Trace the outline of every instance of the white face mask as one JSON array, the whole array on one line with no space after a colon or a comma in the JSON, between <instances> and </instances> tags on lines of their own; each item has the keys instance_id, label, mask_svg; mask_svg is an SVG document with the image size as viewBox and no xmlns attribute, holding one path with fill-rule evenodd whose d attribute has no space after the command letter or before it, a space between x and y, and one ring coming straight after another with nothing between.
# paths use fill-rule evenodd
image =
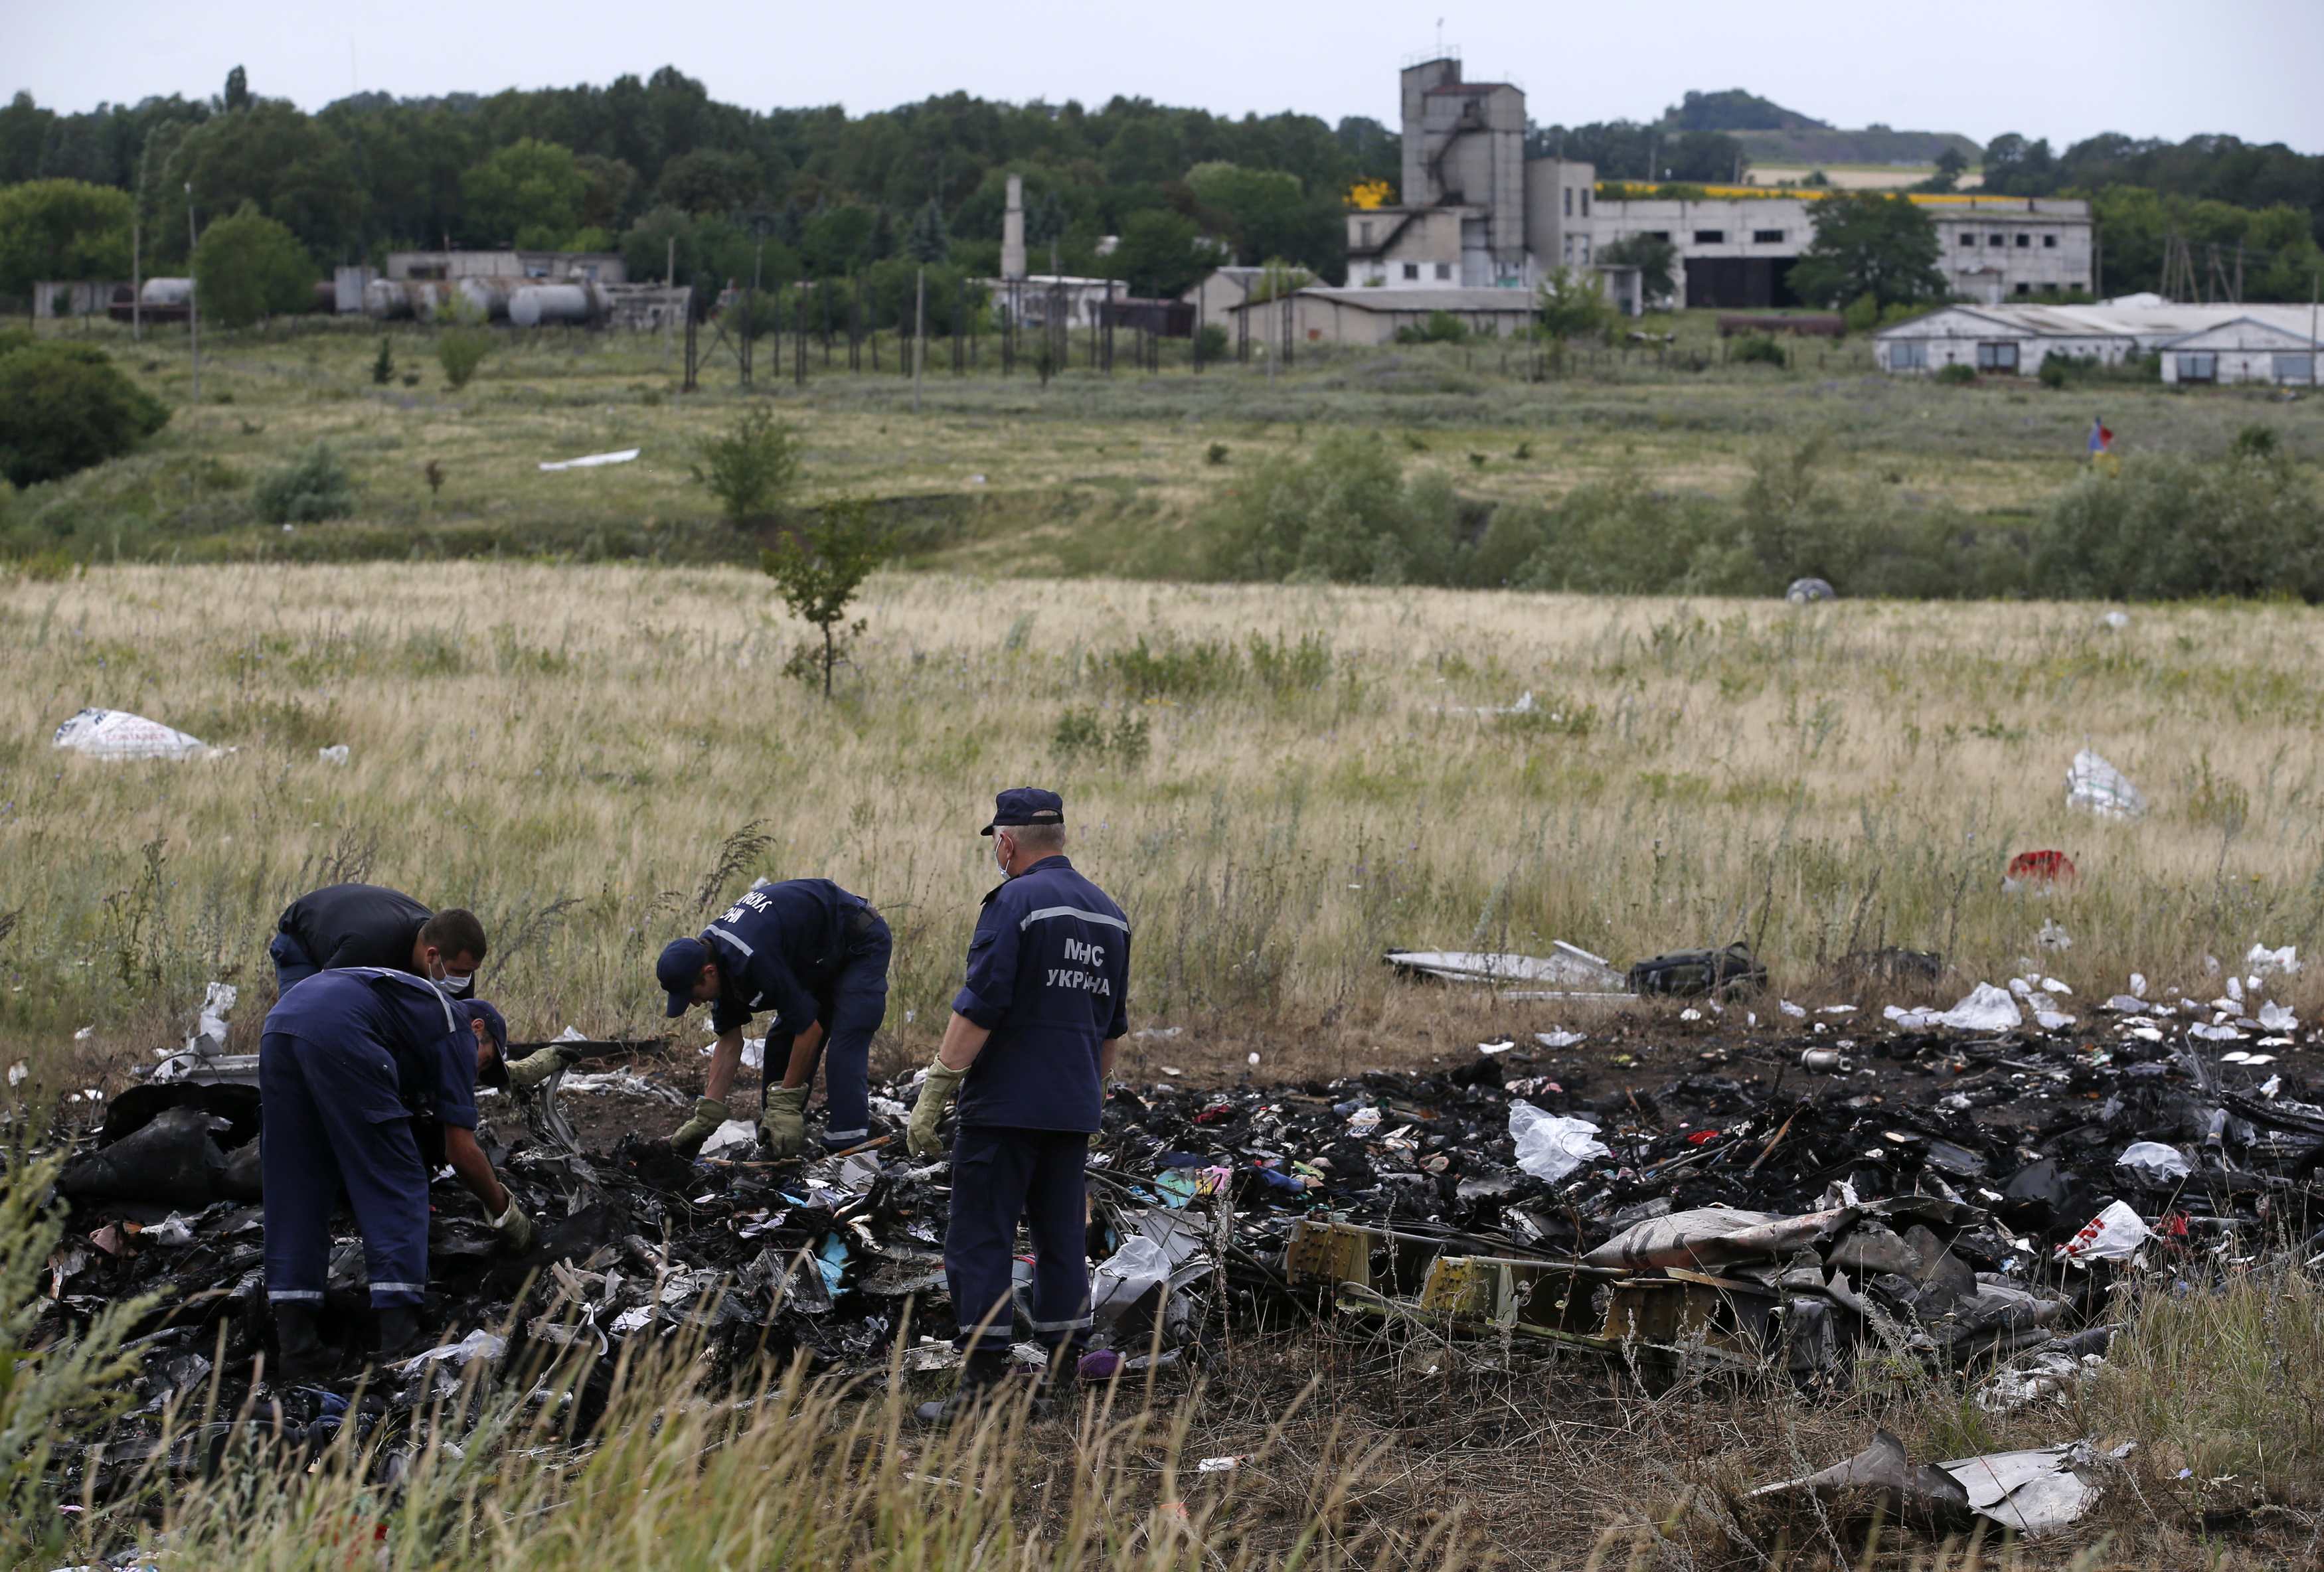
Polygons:
<instances>
[{"instance_id":1,"label":"white face mask","mask_svg":"<svg viewBox=\"0 0 2324 1572\"><path fill-rule=\"evenodd\" d=\"M447 995L456 996L469 988L473 980L473 975L453 973L447 970L430 979Z\"/></svg>"},{"instance_id":2,"label":"white face mask","mask_svg":"<svg viewBox=\"0 0 2324 1572\"><path fill-rule=\"evenodd\" d=\"M995 862L1005 880L1011 877L1009 867L1009 854L1002 845L1000 836L997 832L994 838Z\"/></svg>"}]
</instances>

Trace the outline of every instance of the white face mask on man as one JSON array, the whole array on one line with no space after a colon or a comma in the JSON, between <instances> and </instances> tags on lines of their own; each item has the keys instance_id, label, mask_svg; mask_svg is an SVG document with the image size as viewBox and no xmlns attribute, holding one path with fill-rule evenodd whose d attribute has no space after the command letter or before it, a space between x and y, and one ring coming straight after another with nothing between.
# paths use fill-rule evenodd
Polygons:
<instances>
[{"instance_id":1,"label":"white face mask on man","mask_svg":"<svg viewBox=\"0 0 2324 1572\"><path fill-rule=\"evenodd\" d=\"M473 981L473 974L456 973L439 966L439 970L429 979L448 996L456 996L469 988Z\"/></svg>"}]
</instances>

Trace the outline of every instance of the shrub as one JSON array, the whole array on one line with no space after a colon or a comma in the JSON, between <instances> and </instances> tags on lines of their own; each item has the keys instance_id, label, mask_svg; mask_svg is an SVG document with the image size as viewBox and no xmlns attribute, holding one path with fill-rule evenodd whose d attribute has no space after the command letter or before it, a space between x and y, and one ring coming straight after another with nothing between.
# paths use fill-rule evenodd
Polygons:
<instances>
[{"instance_id":1,"label":"shrub","mask_svg":"<svg viewBox=\"0 0 2324 1572\"><path fill-rule=\"evenodd\" d=\"M8 352L0 345L0 475L19 487L58 479L126 454L167 424L170 410L119 370L102 352L87 345L37 343Z\"/></svg>"},{"instance_id":2,"label":"shrub","mask_svg":"<svg viewBox=\"0 0 2324 1572\"><path fill-rule=\"evenodd\" d=\"M1770 336L1756 336L1744 338L1734 345L1729 356L1733 363L1747 364L1769 364L1781 368L1788 365L1788 357L1784 348Z\"/></svg>"},{"instance_id":3,"label":"shrub","mask_svg":"<svg viewBox=\"0 0 2324 1572\"><path fill-rule=\"evenodd\" d=\"M2167 455L2138 455L2113 473L2093 469L2052 501L2038 534L2034 569L2043 593L2068 596L2153 600L2194 596L2296 595L2311 602L2324 600L2324 506L2294 466L2282 454L2249 450L2240 446L2227 456L2209 462Z\"/></svg>"},{"instance_id":4,"label":"shrub","mask_svg":"<svg viewBox=\"0 0 2324 1572\"><path fill-rule=\"evenodd\" d=\"M255 489L254 502L262 519L272 524L309 523L349 516L355 510L355 496L352 480L343 463L327 443L318 442L293 462L263 479Z\"/></svg>"},{"instance_id":5,"label":"shrub","mask_svg":"<svg viewBox=\"0 0 2324 1572\"><path fill-rule=\"evenodd\" d=\"M1941 367L1933 373L1933 380L1939 383L1948 385L1967 385L1976 383L1978 377L1975 367L1960 363L1953 363Z\"/></svg>"},{"instance_id":6,"label":"shrub","mask_svg":"<svg viewBox=\"0 0 2324 1572\"><path fill-rule=\"evenodd\" d=\"M1229 336L1224 327L1214 324L1206 324L1197 333L1194 345L1194 355L1204 363L1213 363L1227 359L1231 348Z\"/></svg>"},{"instance_id":7,"label":"shrub","mask_svg":"<svg viewBox=\"0 0 2324 1572\"><path fill-rule=\"evenodd\" d=\"M1205 463L1214 466L1225 464L1229 457L1229 449L1226 444L1215 441L1208 445L1205 454Z\"/></svg>"},{"instance_id":8,"label":"shrub","mask_svg":"<svg viewBox=\"0 0 2324 1572\"><path fill-rule=\"evenodd\" d=\"M489 330L482 326L460 325L444 329L438 336L436 346L437 357L448 386L456 391L466 387L493 347Z\"/></svg>"},{"instance_id":9,"label":"shrub","mask_svg":"<svg viewBox=\"0 0 2324 1572\"><path fill-rule=\"evenodd\" d=\"M387 386L394 376L394 363L391 340L384 336L379 341L378 349L371 371L372 381L375 385Z\"/></svg>"},{"instance_id":10,"label":"shrub","mask_svg":"<svg viewBox=\"0 0 2324 1572\"><path fill-rule=\"evenodd\" d=\"M1121 712L1109 724L1101 712L1093 709L1072 709L1061 715L1052 737L1052 754L1061 765L1071 765L1085 759L1102 766L1109 762L1131 772L1142 767L1150 750L1150 725L1146 717Z\"/></svg>"},{"instance_id":11,"label":"shrub","mask_svg":"<svg viewBox=\"0 0 2324 1572\"><path fill-rule=\"evenodd\" d=\"M1434 311L1423 323L1397 328L1395 336L1397 343L1410 345L1439 343L1459 345L1466 342L1470 336L1468 326L1447 311Z\"/></svg>"},{"instance_id":12,"label":"shrub","mask_svg":"<svg viewBox=\"0 0 2324 1572\"><path fill-rule=\"evenodd\" d=\"M2054 354L2047 356L2042 361L2037 375L2037 380L2043 387L2055 391L2066 388L2071 380L2071 374L2064 358Z\"/></svg>"},{"instance_id":13,"label":"shrub","mask_svg":"<svg viewBox=\"0 0 2324 1572\"><path fill-rule=\"evenodd\" d=\"M692 468L693 478L717 497L728 519L737 522L767 513L797 483L801 467L798 439L790 427L778 419L765 404L753 404L740 413L725 431L703 440Z\"/></svg>"},{"instance_id":14,"label":"shrub","mask_svg":"<svg viewBox=\"0 0 2324 1572\"><path fill-rule=\"evenodd\" d=\"M1845 328L1850 335L1872 332L1881 324L1881 306L1876 295L1868 291L1858 296L1842 313Z\"/></svg>"},{"instance_id":15,"label":"shrub","mask_svg":"<svg viewBox=\"0 0 2324 1572\"><path fill-rule=\"evenodd\" d=\"M1461 508L1448 483L1437 476L1406 485L1398 459L1373 438L1347 431L1326 436L1307 460L1277 456L1236 487L1207 519L1208 557L1214 572L1230 578L1382 583L1444 583L1458 541Z\"/></svg>"}]
</instances>

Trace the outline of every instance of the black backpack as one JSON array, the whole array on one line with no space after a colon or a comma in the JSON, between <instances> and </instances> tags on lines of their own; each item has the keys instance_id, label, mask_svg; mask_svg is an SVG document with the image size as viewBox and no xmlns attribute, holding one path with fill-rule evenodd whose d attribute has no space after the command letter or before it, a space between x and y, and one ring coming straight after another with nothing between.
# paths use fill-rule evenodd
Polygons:
<instances>
[{"instance_id":1,"label":"black backpack","mask_svg":"<svg viewBox=\"0 0 2324 1572\"><path fill-rule=\"evenodd\" d=\"M1723 997L1765 988L1768 975L1745 945L1737 943L1721 950L1697 950L1669 953L1637 962L1627 972L1630 989L1642 996L1697 997L1714 993Z\"/></svg>"}]
</instances>

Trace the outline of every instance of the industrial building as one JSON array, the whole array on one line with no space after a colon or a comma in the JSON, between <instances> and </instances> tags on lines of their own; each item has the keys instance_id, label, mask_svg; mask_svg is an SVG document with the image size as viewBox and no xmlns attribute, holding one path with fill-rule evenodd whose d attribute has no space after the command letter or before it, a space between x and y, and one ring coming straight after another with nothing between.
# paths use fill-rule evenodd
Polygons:
<instances>
[{"instance_id":1,"label":"industrial building","mask_svg":"<svg viewBox=\"0 0 2324 1572\"><path fill-rule=\"evenodd\" d=\"M1677 253L1674 306L1750 309L1797 305L1786 275L1812 239L1814 194L1756 194L1744 188L1716 188L1704 198L1609 199L1597 190L1597 170L1586 161L1525 158L1526 97L1514 84L1465 82L1459 60L1445 56L1409 66L1401 73L1403 187L1397 206L1351 210L1347 216L1351 284L1388 289L1498 288L1530 290L1555 268L1596 269L1606 248L1641 234L1670 243ZM1943 195L1914 196L1936 224L1947 282L1961 297L1991 302L2055 296L2092 287L2094 254L2089 205L2080 199Z\"/></svg>"},{"instance_id":2,"label":"industrial building","mask_svg":"<svg viewBox=\"0 0 2324 1572\"><path fill-rule=\"evenodd\" d=\"M1310 287L1260 302L1231 307L1230 317L1242 321L1250 344L1269 345L1284 343L1286 312L1292 342L1374 345L1392 343L1401 328L1423 329L1439 314L1451 317L1477 336L1515 336L1532 324L1536 304L1532 292L1510 289L1444 286L1393 290L1362 287Z\"/></svg>"},{"instance_id":3,"label":"industrial building","mask_svg":"<svg viewBox=\"0 0 2324 1572\"><path fill-rule=\"evenodd\" d=\"M2089 305L1956 305L1880 330L1875 336L1877 360L1883 369L1897 374L1931 373L1950 365L1967 365L1985 374L2033 375L2051 355L2114 365L2134 355L2159 354L2162 380L2173 384L2263 382L2314 387L2319 371L2318 312L2312 306L2172 303L2148 298Z\"/></svg>"}]
</instances>

